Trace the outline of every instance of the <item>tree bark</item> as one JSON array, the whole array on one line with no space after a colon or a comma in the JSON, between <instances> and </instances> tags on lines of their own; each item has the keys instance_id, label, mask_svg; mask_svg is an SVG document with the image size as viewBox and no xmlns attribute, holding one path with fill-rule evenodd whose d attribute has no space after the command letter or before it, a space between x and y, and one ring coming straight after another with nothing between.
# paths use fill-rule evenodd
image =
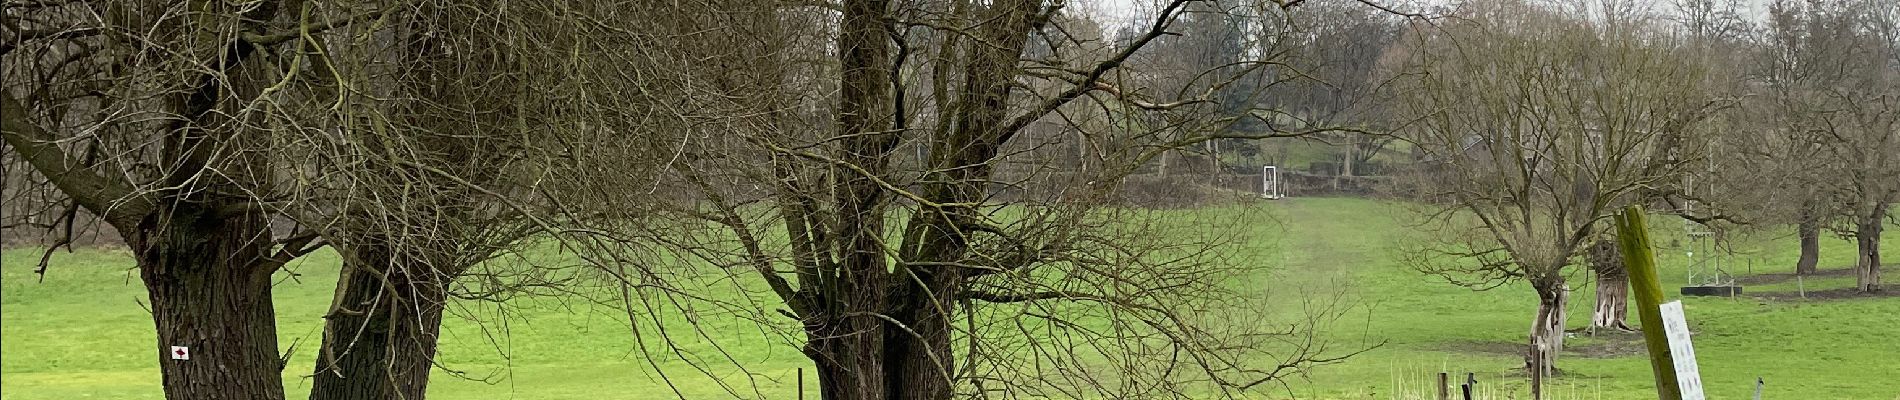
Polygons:
<instances>
[{"instance_id":1,"label":"tree bark","mask_svg":"<svg viewBox=\"0 0 1900 400\"><path fill-rule=\"evenodd\" d=\"M966 205L982 201L996 152L1012 133L1006 122L1010 89L1024 47L1036 23L1039 1L1015 0L991 3L965 59L963 88L949 108L955 127L936 139L928 161L931 174L921 196L943 206L922 206L910 218L897 252L895 272L886 261L890 250L883 245L882 187L858 180L846 181L837 190L839 215L845 221L834 234L839 261L835 267L820 266L816 279L834 279L821 271L834 270L838 279L820 283L808 321L805 351L817 364L824 399L948 399L954 395L954 354L950 351L951 319L966 277L960 266L915 265L910 262L961 262L967 253L969 229L964 225L977 211ZM842 159L875 175L885 172L882 154L896 143L894 135L863 135L859 133L885 131L880 102L890 102L889 75L892 70L885 29L888 0L846 1L838 40L843 67L840 126L843 134L855 136L842 142ZM856 177L860 171L838 170L836 176Z\"/></svg>"},{"instance_id":2,"label":"tree bark","mask_svg":"<svg viewBox=\"0 0 1900 400\"><path fill-rule=\"evenodd\" d=\"M1343 180L1347 177L1353 176L1353 166L1355 158L1354 151L1354 145L1350 143L1352 139L1349 139L1347 144L1344 149L1344 155L1342 159L1341 173L1332 180L1333 191L1341 190Z\"/></svg>"},{"instance_id":3,"label":"tree bark","mask_svg":"<svg viewBox=\"0 0 1900 400\"><path fill-rule=\"evenodd\" d=\"M949 299L957 299L962 278L957 270L908 268L922 284L907 286L895 313L899 320L906 322L906 326L886 330L886 343L885 360L887 367L895 369L887 381L888 391L892 398L915 399L949 399L954 393L950 378L954 375L954 355L951 351L951 313L955 306Z\"/></svg>"},{"instance_id":4,"label":"tree bark","mask_svg":"<svg viewBox=\"0 0 1900 400\"><path fill-rule=\"evenodd\" d=\"M1157 176L1165 177L1169 175L1169 162L1173 152L1169 151L1161 154L1158 158Z\"/></svg>"},{"instance_id":5,"label":"tree bark","mask_svg":"<svg viewBox=\"0 0 1900 400\"><path fill-rule=\"evenodd\" d=\"M148 291L158 340L158 353L164 391L167 399L284 399L283 360L279 355L270 277L277 264L267 257L272 245L264 214L252 210L228 216L218 215L220 203L176 201L163 203L141 223L128 241L136 250L142 279ZM188 359L173 359L171 346L186 346Z\"/></svg>"},{"instance_id":6,"label":"tree bark","mask_svg":"<svg viewBox=\"0 0 1900 400\"><path fill-rule=\"evenodd\" d=\"M1883 230L1888 204L1882 203L1873 207L1871 212L1861 217L1856 226L1856 235L1858 257L1857 268L1857 290L1866 293L1881 291L1880 272L1881 263L1879 245L1880 237Z\"/></svg>"},{"instance_id":7,"label":"tree bark","mask_svg":"<svg viewBox=\"0 0 1900 400\"><path fill-rule=\"evenodd\" d=\"M806 327L808 338L804 351L815 363L822 400L880 399L893 398L886 394L887 374L881 356L885 336L883 332L885 322L871 317L833 318Z\"/></svg>"},{"instance_id":8,"label":"tree bark","mask_svg":"<svg viewBox=\"0 0 1900 400\"><path fill-rule=\"evenodd\" d=\"M1556 371L1555 363L1563 347L1565 318L1565 309L1569 292L1561 276L1548 276L1536 280L1532 283L1539 297L1539 307L1531 330L1530 345L1526 359L1527 372L1540 377L1552 377Z\"/></svg>"},{"instance_id":9,"label":"tree bark","mask_svg":"<svg viewBox=\"0 0 1900 400\"><path fill-rule=\"evenodd\" d=\"M1590 248L1589 261L1596 276L1597 291L1596 298L1596 306L1592 314L1591 331L1599 329L1613 329L1627 331L1633 330L1626 321L1629 292L1629 278L1620 254L1613 241L1606 240L1597 242Z\"/></svg>"},{"instance_id":10,"label":"tree bark","mask_svg":"<svg viewBox=\"0 0 1900 400\"><path fill-rule=\"evenodd\" d=\"M89 211L106 219L133 250L150 302L163 389L167 399L283 399L283 359L279 354L271 275L290 255L272 253L275 244L264 212L248 190L266 186L270 175L248 175L269 168L262 156L242 149L240 127L229 122L240 108L232 100L252 98L263 86L251 85L260 80L237 67L263 46L275 45L231 38L231 33L263 30L279 9L275 1L241 5L210 2L190 6L194 15L186 18L163 17L144 23L156 32L186 41L151 44L171 50L157 61L185 66L176 70L159 67L164 74L177 73L186 80L162 83L152 93L136 93L134 97L153 100L153 107L137 109L170 120L127 153L125 164L148 166L160 172L158 180L133 182L130 175L103 171L64 152L57 143L74 135L57 135L31 123L27 116L59 106L42 97L29 98L24 104L9 96L0 96L7 122L1 125L7 144L64 193ZM121 74L94 72L109 77Z\"/></svg>"},{"instance_id":11,"label":"tree bark","mask_svg":"<svg viewBox=\"0 0 1900 400\"><path fill-rule=\"evenodd\" d=\"M1591 329L1613 329L1627 331L1633 331L1626 321L1629 282L1627 275L1603 275L1599 274L1598 281L1597 305L1593 313Z\"/></svg>"},{"instance_id":12,"label":"tree bark","mask_svg":"<svg viewBox=\"0 0 1900 400\"><path fill-rule=\"evenodd\" d=\"M833 190L839 223L832 226L814 225L810 229L831 229L836 261L818 261L805 267L814 271L800 281L810 287L811 305L805 312L807 339L803 352L814 361L823 399L890 399L888 380L891 374L884 357L886 334L891 274L884 245L883 190L863 175L882 175L888 167L888 154L898 142L898 136L888 132L893 124L892 54L886 20L891 9L889 0L856 0L844 2L837 43L841 67L838 119L839 134L849 138L840 141L840 160L863 169L864 173L839 166L833 170L839 181ZM823 241L813 246L829 246Z\"/></svg>"},{"instance_id":13,"label":"tree bark","mask_svg":"<svg viewBox=\"0 0 1900 400\"><path fill-rule=\"evenodd\" d=\"M189 360L174 360L162 353L160 366L167 399L284 399L281 375L285 361L278 353L271 275L282 262L271 255L274 244L267 217L251 195L240 190L267 182L267 177L242 175L266 165L261 159L224 149L238 141L234 128L225 124L227 114L218 112L231 88L250 90L248 86L230 85L215 75L206 75L190 92L180 93L178 110L184 118L172 120L160 147L160 159L173 163L161 182L169 188L153 192L159 200L153 212L142 217L135 230L137 237L127 238L139 252L141 275L151 298L153 315L161 349L188 346ZM258 48L247 43L236 42L217 69L228 74Z\"/></svg>"},{"instance_id":14,"label":"tree bark","mask_svg":"<svg viewBox=\"0 0 1900 400\"><path fill-rule=\"evenodd\" d=\"M1343 168L1341 176L1348 177L1354 176L1354 165L1357 158L1356 153L1356 144L1352 142L1358 138L1355 137L1348 140L1348 143L1344 150L1345 154L1343 160Z\"/></svg>"},{"instance_id":15,"label":"tree bark","mask_svg":"<svg viewBox=\"0 0 1900 400\"><path fill-rule=\"evenodd\" d=\"M346 260L345 276L326 319L324 334L316 365L310 399L315 400L392 399L424 399L436 349L446 298L446 277L436 276L425 264L394 255L382 246L365 246L352 250L353 256Z\"/></svg>"},{"instance_id":16,"label":"tree bark","mask_svg":"<svg viewBox=\"0 0 1900 400\"><path fill-rule=\"evenodd\" d=\"M1007 131L1006 124L1009 95L1030 32L1034 31L1041 2L1030 0L994 1L980 19L986 21L977 35L979 45L971 47L964 73L964 87L957 102L956 130L933 150L933 169L938 169L924 189L924 196L939 204L971 204L983 201L998 151L1014 132ZM951 378L956 375L951 343L952 317L967 274L963 268L943 265L924 266L901 264L892 315L903 324L886 330L886 364L895 370L890 377L888 394L904 399L949 399L955 394ZM931 262L964 262L969 249L970 230L962 222L976 219L977 210L967 206L921 207L911 218L900 260Z\"/></svg>"},{"instance_id":17,"label":"tree bark","mask_svg":"<svg viewBox=\"0 0 1900 400\"><path fill-rule=\"evenodd\" d=\"M1221 175L1226 171L1222 168L1221 155L1221 150L1219 145L1220 141L1218 140L1211 140L1207 142L1210 149L1210 158L1209 163L1211 174L1215 176Z\"/></svg>"},{"instance_id":18,"label":"tree bark","mask_svg":"<svg viewBox=\"0 0 1900 400\"><path fill-rule=\"evenodd\" d=\"M1821 229L1821 215L1810 203L1802 208L1797 232L1799 237L1800 252L1795 269L1796 275L1810 275L1817 272L1820 233Z\"/></svg>"}]
</instances>

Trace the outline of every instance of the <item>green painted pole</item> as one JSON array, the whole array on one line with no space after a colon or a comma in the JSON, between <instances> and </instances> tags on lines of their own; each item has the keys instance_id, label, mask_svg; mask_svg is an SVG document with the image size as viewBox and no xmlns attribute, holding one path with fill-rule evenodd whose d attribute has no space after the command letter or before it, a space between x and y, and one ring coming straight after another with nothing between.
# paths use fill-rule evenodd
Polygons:
<instances>
[{"instance_id":1,"label":"green painted pole","mask_svg":"<svg viewBox=\"0 0 1900 400\"><path fill-rule=\"evenodd\" d=\"M1641 206L1631 205L1616 219L1617 238L1630 278L1630 284L1636 301L1642 330L1650 358L1660 400L1680 400L1681 396L1666 335L1662 326L1662 318L1659 305L1663 302L1663 293L1659 279L1652 245L1647 233L1645 210Z\"/></svg>"}]
</instances>

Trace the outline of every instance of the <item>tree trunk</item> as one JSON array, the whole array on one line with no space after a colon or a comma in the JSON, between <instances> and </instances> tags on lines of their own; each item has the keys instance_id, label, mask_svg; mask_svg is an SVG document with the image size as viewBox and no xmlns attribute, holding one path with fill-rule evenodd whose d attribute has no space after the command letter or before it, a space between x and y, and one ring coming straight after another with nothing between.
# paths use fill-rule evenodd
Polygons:
<instances>
[{"instance_id":1,"label":"tree trunk","mask_svg":"<svg viewBox=\"0 0 1900 400\"><path fill-rule=\"evenodd\" d=\"M954 393L949 377L954 373L951 362L949 314L940 308L927 306L909 314L910 322L903 327L890 326L885 320L873 317L843 318L841 322L807 326L809 339L804 350L816 363L822 399L830 400L917 399L949 399Z\"/></svg>"},{"instance_id":2,"label":"tree trunk","mask_svg":"<svg viewBox=\"0 0 1900 400\"><path fill-rule=\"evenodd\" d=\"M886 394L886 372L881 354L884 344L884 321L871 317L846 318L840 317L805 327L809 338L804 349L805 354L814 361L822 399L829 400L881 399L892 398Z\"/></svg>"},{"instance_id":3,"label":"tree trunk","mask_svg":"<svg viewBox=\"0 0 1900 400\"><path fill-rule=\"evenodd\" d=\"M1220 151L1219 140L1210 140L1208 142L1211 149L1209 166L1210 166L1211 175L1218 176L1225 172L1222 167L1220 156Z\"/></svg>"},{"instance_id":4,"label":"tree trunk","mask_svg":"<svg viewBox=\"0 0 1900 400\"><path fill-rule=\"evenodd\" d=\"M833 237L839 260L835 266L812 267L816 290L806 313L806 354L817 363L823 399L949 399L953 393L954 355L950 350L951 317L965 277L961 267L910 264L919 261L946 262L962 261L968 246L968 231L961 221L969 221L977 210L965 205L919 208L909 221L895 259L899 262L893 273L883 227L883 188L860 179L839 185L837 205L843 223ZM983 200L996 152L1017 127L1008 127L1006 110L1021 53L1036 25L1041 3L1033 0L993 1L976 36L980 45L972 45L964 69L964 88L951 108L956 127L935 138L929 161L932 172L922 196L941 204L969 204ZM845 1L838 41L843 66L839 125L845 134L883 131L881 102L889 101L888 78L891 71L886 45L889 2L884 0ZM896 144L897 135L860 135L844 141L842 159L875 174L884 173L883 150ZM837 176L855 176L863 173L839 168ZM1159 173L1167 175L1168 163L1164 158Z\"/></svg>"},{"instance_id":5,"label":"tree trunk","mask_svg":"<svg viewBox=\"0 0 1900 400\"><path fill-rule=\"evenodd\" d=\"M1820 233L1821 229L1821 215L1811 204L1803 207L1800 216L1798 231L1800 252L1795 271L1796 275L1810 275L1817 272Z\"/></svg>"},{"instance_id":6,"label":"tree trunk","mask_svg":"<svg viewBox=\"0 0 1900 400\"><path fill-rule=\"evenodd\" d=\"M1857 250L1858 254L1857 271L1857 290L1866 293L1881 291L1880 274L1881 261L1879 251L1879 244L1888 205L1883 203L1874 207L1870 214L1862 216L1856 227Z\"/></svg>"},{"instance_id":7,"label":"tree trunk","mask_svg":"<svg viewBox=\"0 0 1900 400\"><path fill-rule=\"evenodd\" d=\"M828 243L813 244L836 252L837 262L826 261L807 267L813 271L802 277L800 284L812 286L810 303L803 315L807 339L803 352L814 361L823 399L831 400L891 398L886 381L890 375L884 357L890 290L891 273L884 245L883 190L857 172L838 165L833 172L841 178L833 192L837 217L841 222L833 226L813 225L812 229L834 229ZM888 165L886 154L898 144L898 136L890 133L868 134L889 131L893 123L892 57L887 26L891 3L886 0L845 0L836 41L841 67L838 119L839 133L850 138L841 141L840 159L873 175L885 173ZM940 157L934 148L930 157Z\"/></svg>"},{"instance_id":8,"label":"tree trunk","mask_svg":"<svg viewBox=\"0 0 1900 400\"><path fill-rule=\"evenodd\" d=\"M1596 306L1592 314L1591 331L1602 329L1613 329L1627 331L1633 330L1626 322L1629 287L1629 278L1620 254L1614 242L1609 240L1598 241L1590 248L1589 261L1596 276L1597 289Z\"/></svg>"},{"instance_id":9,"label":"tree trunk","mask_svg":"<svg viewBox=\"0 0 1900 400\"><path fill-rule=\"evenodd\" d=\"M167 399L284 399L284 358L279 355L271 277L284 260L273 259L274 242L267 215L245 189L263 186L270 177L249 175L269 168L261 155L233 149L251 145L229 119L239 107L231 100L247 97L261 89L253 80L236 77L239 66L261 47L237 40L218 56L187 90L167 93L168 110L180 116L167 123L158 151L165 189L155 191L154 211L142 217L127 242L137 249L141 275L148 291L159 343L161 374ZM260 22L273 19L275 7L265 7L245 16ZM184 346L189 359L175 360L171 346ZM232 6L214 11L222 17L238 15ZM198 30L190 34L218 34L211 30ZM206 25L195 28L224 29Z\"/></svg>"},{"instance_id":10,"label":"tree trunk","mask_svg":"<svg viewBox=\"0 0 1900 400\"><path fill-rule=\"evenodd\" d=\"M1013 133L1007 128L1010 93L1022 53L1038 24L1036 14L1043 4L1036 0L993 1L980 20L986 21L977 35L981 44L968 53L964 84L958 100L959 114L954 117L959 128L932 153L943 156L934 166L946 169L932 174L923 196L941 204L975 204L984 201L998 151ZM966 269L954 266L901 264L891 314L898 322L886 330L886 367L894 369L887 382L888 394L903 399L950 399L953 395L954 355L951 349L952 316L966 278ZM911 217L900 254L900 260L945 263L964 262L969 249L969 230L961 221L977 220L979 211L967 206L921 208ZM1212 175L1220 174L1217 143L1208 144ZM1191 159L1181 159L1182 166L1192 167ZM1168 163L1163 159L1162 174L1167 174Z\"/></svg>"},{"instance_id":11,"label":"tree trunk","mask_svg":"<svg viewBox=\"0 0 1900 400\"><path fill-rule=\"evenodd\" d=\"M1349 142L1344 149L1344 155L1342 158L1342 164L1340 172L1332 181L1333 190L1337 191L1341 190L1342 182L1346 177L1354 176L1353 165L1355 160L1354 149L1354 145Z\"/></svg>"},{"instance_id":12,"label":"tree trunk","mask_svg":"<svg viewBox=\"0 0 1900 400\"><path fill-rule=\"evenodd\" d=\"M1345 155L1343 161L1344 162L1341 176L1348 177L1355 175L1354 166L1356 159L1356 145L1351 141L1356 140L1356 138L1348 140L1348 144L1345 148Z\"/></svg>"},{"instance_id":13,"label":"tree trunk","mask_svg":"<svg viewBox=\"0 0 1900 400\"><path fill-rule=\"evenodd\" d=\"M1591 329L1613 329L1627 331L1633 330L1626 322L1629 283L1627 275L1607 275L1599 274L1597 281L1598 287L1596 307L1593 313Z\"/></svg>"},{"instance_id":14,"label":"tree trunk","mask_svg":"<svg viewBox=\"0 0 1900 400\"><path fill-rule=\"evenodd\" d=\"M1168 176L1169 172L1168 168L1173 151L1165 151L1158 158L1157 176L1165 177Z\"/></svg>"},{"instance_id":15,"label":"tree trunk","mask_svg":"<svg viewBox=\"0 0 1900 400\"><path fill-rule=\"evenodd\" d=\"M888 392L893 398L912 399L950 399L954 393L950 378L954 375L954 355L951 351L951 313L956 303L944 299L955 299L960 295L956 290L960 285L959 269L949 268L937 269L909 268L923 284L908 285L895 314L906 323L906 327L894 327L886 331L885 365L895 370L887 379Z\"/></svg>"},{"instance_id":16,"label":"tree trunk","mask_svg":"<svg viewBox=\"0 0 1900 400\"><path fill-rule=\"evenodd\" d=\"M1569 292L1562 277L1544 277L1533 283L1539 298L1539 307L1531 330L1530 345L1526 359L1527 373L1540 377L1551 377L1556 370L1555 363L1563 347L1565 316L1565 309Z\"/></svg>"},{"instance_id":17,"label":"tree trunk","mask_svg":"<svg viewBox=\"0 0 1900 400\"><path fill-rule=\"evenodd\" d=\"M378 246L355 248L345 270L347 274L327 315L323 339L316 364L311 400L390 399L424 399L436 349L446 298L444 289L448 278L437 276L421 263L403 259Z\"/></svg>"},{"instance_id":18,"label":"tree trunk","mask_svg":"<svg viewBox=\"0 0 1900 400\"><path fill-rule=\"evenodd\" d=\"M1084 175L1089 171L1089 153L1087 149L1088 137L1082 130L1075 130L1074 146L1076 161L1076 171ZM922 162L927 162L927 158L923 158Z\"/></svg>"},{"instance_id":19,"label":"tree trunk","mask_svg":"<svg viewBox=\"0 0 1900 400\"><path fill-rule=\"evenodd\" d=\"M267 258L272 244L263 213L251 211L232 216L215 215L220 203L166 202L142 221L128 242L136 249L141 275L149 295L158 340L157 353L164 391L167 399L218 400L284 399L283 360L279 355L270 277L276 265ZM174 359L172 345L185 347L186 359Z\"/></svg>"}]
</instances>

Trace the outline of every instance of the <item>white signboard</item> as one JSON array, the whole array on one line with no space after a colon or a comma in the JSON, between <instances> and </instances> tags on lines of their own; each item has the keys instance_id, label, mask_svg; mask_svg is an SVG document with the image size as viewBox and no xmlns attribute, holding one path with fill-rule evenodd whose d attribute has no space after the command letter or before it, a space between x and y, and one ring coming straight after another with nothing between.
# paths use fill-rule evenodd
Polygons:
<instances>
[{"instance_id":1,"label":"white signboard","mask_svg":"<svg viewBox=\"0 0 1900 400\"><path fill-rule=\"evenodd\" d=\"M189 360L189 349L184 346L170 346L170 355L172 360Z\"/></svg>"},{"instance_id":2,"label":"white signboard","mask_svg":"<svg viewBox=\"0 0 1900 400\"><path fill-rule=\"evenodd\" d=\"M1673 301L1660 305L1662 320L1681 393L1683 400L1705 400L1690 336L1690 331L1685 318L1681 301Z\"/></svg>"}]
</instances>

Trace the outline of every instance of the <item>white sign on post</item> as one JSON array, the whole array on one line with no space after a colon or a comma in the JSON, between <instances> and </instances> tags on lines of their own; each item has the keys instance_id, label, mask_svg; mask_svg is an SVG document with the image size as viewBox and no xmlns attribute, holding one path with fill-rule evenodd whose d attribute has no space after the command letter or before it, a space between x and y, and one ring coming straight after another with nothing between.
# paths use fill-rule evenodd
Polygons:
<instances>
[{"instance_id":1,"label":"white sign on post","mask_svg":"<svg viewBox=\"0 0 1900 400\"><path fill-rule=\"evenodd\" d=\"M1690 336L1690 331L1685 318L1681 301L1673 301L1659 305L1662 319L1681 394L1683 400L1705 400Z\"/></svg>"},{"instance_id":2,"label":"white sign on post","mask_svg":"<svg viewBox=\"0 0 1900 400\"><path fill-rule=\"evenodd\" d=\"M188 347L182 346L170 346L170 355L172 360L189 360L189 351Z\"/></svg>"}]
</instances>

